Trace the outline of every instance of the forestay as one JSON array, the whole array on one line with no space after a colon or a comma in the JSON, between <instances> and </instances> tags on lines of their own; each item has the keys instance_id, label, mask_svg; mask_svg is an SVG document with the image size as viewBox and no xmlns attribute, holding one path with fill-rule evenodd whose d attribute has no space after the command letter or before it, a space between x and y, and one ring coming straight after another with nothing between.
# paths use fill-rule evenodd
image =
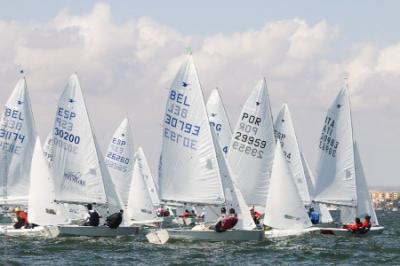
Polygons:
<instances>
[{"instance_id":1,"label":"forestay","mask_svg":"<svg viewBox=\"0 0 400 266\"><path fill-rule=\"evenodd\" d=\"M275 137L280 140L284 156L285 156L293 175L294 179L296 185L304 205L310 205L311 203L310 193L305 173L305 168L303 165L300 150L295 132L293 123L289 109L287 104L283 104L283 105L275 121Z\"/></svg>"},{"instance_id":2,"label":"forestay","mask_svg":"<svg viewBox=\"0 0 400 266\"><path fill-rule=\"evenodd\" d=\"M105 162L108 168L110 174L115 185L117 193L123 203L126 207L128 203L129 191L129 184L131 184L132 170L134 158L134 150L132 132L129 122L128 118L125 118L115 132L112 138L107 151L105 158Z\"/></svg>"},{"instance_id":3,"label":"forestay","mask_svg":"<svg viewBox=\"0 0 400 266\"><path fill-rule=\"evenodd\" d=\"M139 148L137 152L136 152L131 181L127 208L128 214L129 219L142 221L145 220L149 220L157 218L157 217L153 203L146 180L147 179L151 178L146 158L141 148Z\"/></svg>"},{"instance_id":4,"label":"forestay","mask_svg":"<svg viewBox=\"0 0 400 266\"><path fill-rule=\"evenodd\" d=\"M186 62L182 65L173 82L169 91L164 120L161 158L160 162L159 177L160 194L162 200L193 203L216 204L220 204L224 202L223 192L219 170L212 138L211 131L200 84L192 57L190 55Z\"/></svg>"},{"instance_id":5,"label":"forestay","mask_svg":"<svg viewBox=\"0 0 400 266\"><path fill-rule=\"evenodd\" d=\"M279 141L276 147L269 187L269 191L267 196L265 213L264 224L275 229L302 229L311 227L311 223L293 178L293 176Z\"/></svg>"},{"instance_id":6,"label":"forestay","mask_svg":"<svg viewBox=\"0 0 400 266\"><path fill-rule=\"evenodd\" d=\"M228 150L231 140L232 136L232 132L228 117L223 104L222 99L218 91L218 89L214 89L211 93L209 97L206 105L209 119L211 127L214 128L220 144L224 153L227 154Z\"/></svg>"},{"instance_id":7,"label":"forestay","mask_svg":"<svg viewBox=\"0 0 400 266\"><path fill-rule=\"evenodd\" d=\"M355 207L357 203L355 170L354 163L353 140L352 124L351 119L350 104L347 89L342 89L329 109L326 117L324 123L320 139L319 148L319 160L317 168L317 179L315 192L316 196L315 200L320 202Z\"/></svg>"},{"instance_id":8,"label":"forestay","mask_svg":"<svg viewBox=\"0 0 400 266\"><path fill-rule=\"evenodd\" d=\"M58 102L56 116L53 131L53 164L52 173L55 180L55 184L56 200L71 203L91 203L106 204L108 195L109 204L114 205L118 205L115 190L103 161L103 157L97 148L97 144L91 126L84 99L77 75L73 74L70 78L67 86Z\"/></svg>"},{"instance_id":9,"label":"forestay","mask_svg":"<svg viewBox=\"0 0 400 266\"><path fill-rule=\"evenodd\" d=\"M30 185L28 206L29 220L30 223L34 223L40 225L49 225L66 224L70 221L66 214L63 205L54 203L55 197L53 179L50 172L49 166L44 156L39 137L37 137L36 143L33 155L30 176Z\"/></svg>"},{"instance_id":10,"label":"forestay","mask_svg":"<svg viewBox=\"0 0 400 266\"><path fill-rule=\"evenodd\" d=\"M236 125L228 153L228 161L232 168L233 173L238 177L237 183L248 205L254 205L263 206L265 205L269 179L272 167L273 153L275 144L272 117L265 78L256 85L242 109L239 119Z\"/></svg>"},{"instance_id":11,"label":"forestay","mask_svg":"<svg viewBox=\"0 0 400 266\"><path fill-rule=\"evenodd\" d=\"M28 195L30 183L30 172L32 156L35 143L36 134L30 99L25 78L21 78L18 82L6 104L3 114L0 121L0 204L26 204L28 200Z\"/></svg>"}]
</instances>

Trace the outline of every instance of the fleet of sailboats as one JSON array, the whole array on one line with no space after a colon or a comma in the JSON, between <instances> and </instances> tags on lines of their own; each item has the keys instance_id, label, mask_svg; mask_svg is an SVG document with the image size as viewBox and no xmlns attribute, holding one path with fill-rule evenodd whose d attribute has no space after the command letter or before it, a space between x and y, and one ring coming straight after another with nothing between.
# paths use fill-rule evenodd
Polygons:
<instances>
[{"instance_id":1,"label":"fleet of sailboats","mask_svg":"<svg viewBox=\"0 0 400 266\"><path fill-rule=\"evenodd\" d=\"M333 225L328 206L336 206L340 212L340 224L352 223L355 217L371 216L372 226L365 234L377 234L383 231L372 205L358 147L354 137L348 88L342 89L329 109L323 125L319 146L319 161L315 178L300 147L288 105L284 104L274 122L265 78L260 80L251 92L243 107L233 131L218 89L213 90L206 105L192 54L190 54L179 70L169 89L164 116L158 178L153 177L143 148L134 149L132 131L129 120L125 118L114 133L104 157L101 152L94 133L77 74L71 76L58 102L53 127L43 146L37 136L25 78L20 79L6 104L0 123L0 207L23 206L28 211L31 228L14 229L11 224L0 227L0 234L53 237L66 236L112 236L137 234L140 228L165 224L166 217L159 217L158 208L195 208L204 210L202 222L190 227L157 228L145 235L151 243L163 244L172 239L215 241L253 241L315 233L334 235L355 235L350 231ZM103 217L123 210L123 222L116 230L105 226L84 226L80 224L85 204L94 204ZM233 209L238 220L231 229L222 233L214 231L220 208ZM330 226L313 226L307 212L312 206L321 213L321 222ZM250 212L251 207L265 213L261 224Z\"/></svg>"}]
</instances>

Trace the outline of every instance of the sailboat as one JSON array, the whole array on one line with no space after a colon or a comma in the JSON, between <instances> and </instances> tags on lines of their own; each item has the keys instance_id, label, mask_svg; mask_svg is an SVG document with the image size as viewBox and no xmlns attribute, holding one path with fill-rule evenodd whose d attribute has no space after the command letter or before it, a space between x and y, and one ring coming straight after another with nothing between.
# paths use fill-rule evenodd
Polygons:
<instances>
[{"instance_id":1,"label":"sailboat","mask_svg":"<svg viewBox=\"0 0 400 266\"><path fill-rule=\"evenodd\" d=\"M213 89L208 99L206 106L210 123L210 125L216 132L217 137L221 147L224 153L227 154L228 150L232 137L232 131L226 111L223 104L222 99L219 93L218 89Z\"/></svg>"},{"instance_id":2,"label":"sailboat","mask_svg":"<svg viewBox=\"0 0 400 266\"><path fill-rule=\"evenodd\" d=\"M284 103L275 121L275 136L280 142L286 159L292 172L295 184L305 207L310 208L312 203L312 195L314 188L312 174L307 163L304 155L300 150L294 127L293 121L291 115L288 105ZM320 219L324 222L331 222L332 218L329 212L324 205L320 206L313 203L313 207L321 211Z\"/></svg>"},{"instance_id":3,"label":"sailboat","mask_svg":"<svg viewBox=\"0 0 400 266\"><path fill-rule=\"evenodd\" d=\"M267 238L276 238L301 235L308 233L319 231L319 228L312 228L312 225L307 213L304 203L296 183L293 172L287 159L287 154L278 140L275 150L271 176L269 185L269 189L266 202L264 225L268 228L265 232Z\"/></svg>"},{"instance_id":4,"label":"sailboat","mask_svg":"<svg viewBox=\"0 0 400 266\"><path fill-rule=\"evenodd\" d=\"M368 235L380 233L385 229L380 226L371 202L366 180L362 165L358 147L354 137L351 112L350 99L347 86L347 85L340 91L332 105L330 107L324 122L319 145L319 159L317 171L318 177L316 181L316 194L315 201L326 204L330 204L338 207L340 211L340 221L342 224L354 222L355 217L363 218L366 215L371 216L372 227L366 234L364 231L363 235ZM337 228L326 228L320 233L335 235L352 235L353 233L345 229Z\"/></svg>"},{"instance_id":5,"label":"sailboat","mask_svg":"<svg viewBox=\"0 0 400 266\"><path fill-rule=\"evenodd\" d=\"M222 206L230 202L234 205L240 207L236 196L241 192L229 184L231 177L227 171L228 166L225 162L225 157L217 139L213 135L208 118L201 87L191 54L186 62L182 65L173 82L170 90L166 108L163 133L163 141L160 168L161 175L159 178L161 199L166 202ZM255 226L248 209L243 210L240 208L236 209L239 215L239 222L235 229L222 233L218 233L205 227L195 227L191 229L177 229L159 230L148 234L147 239L152 243L162 244L171 239L183 239L216 241L227 240L258 240L263 238L264 234L259 230L252 230ZM248 226L246 217L253 223Z\"/></svg>"},{"instance_id":6,"label":"sailboat","mask_svg":"<svg viewBox=\"0 0 400 266\"><path fill-rule=\"evenodd\" d=\"M115 185L117 193L122 201L124 208L128 205L129 189L130 191L129 184L131 184L132 171L134 160L134 152L132 132L129 121L126 117L121 123L114 133L108 148L105 158L105 162L108 168L110 174Z\"/></svg>"},{"instance_id":7,"label":"sailboat","mask_svg":"<svg viewBox=\"0 0 400 266\"><path fill-rule=\"evenodd\" d=\"M16 85L5 106L0 122L0 206L10 205L12 206L27 205L29 192L30 180L30 172L32 156L34 148L36 135L35 125L29 95L25 78L21 78Z\"/></svg>"},{"instance_id":8,"label":"sailboat","mask_svg":"<svg viewBox=\"0 0 400 266\"><path fill-rule=\"evenodd\" d=\"M52 175L54 179L55 189L55 198L57 202L82 205L90 203L99 205L111 212L117 212L123 205L116 191L95 138L87 111L84 99L77 75L73 73L58 102L52 137L54 143L52 148L53 160ZM73 225L61 225L57 227L61 236L106 236L129 235L136 234L138 228L122 226L116 229L111 229L105 226L96 227ZM104 212L103 216L108 214Z\"/></svg>"},{"instance_id":9,"label":"sailboat","mask_svg":"<svg viewBox=\"0 0 400 266\"><path fill-rule=\"evenodd\" d=\"M57 237L59 234L58 228L54 225L65 224L70 224L70 219L66 214L63 206L54 202L55 197L53 179L51 175L49 167L38 136L37 138L32 159L32 164L30 174L30 184L28 204L28 211L29 223L38 225L32 228L28 228L14 229L12 225L6 230L4 230L0 233L12 236L52 237Z\"/></svg>"},{"instance_id":10,"label":"sailboat","mask_svg":"<svg viewBox=\"0 0 400 266\"><path fill-rule=\"evenodd\" d=\"M272 116L265 78L257 83L243 107L234 131L227 158L233 172L238 178L237 183L248 205L265 206L268 188L268 182L271 173L275 142Z\"/></svg>"},{"instance_id":11,"label":"sailboat","mask_svg":"<svg viewBox=\"0 0 400 266\"><path fill-rule=\"evenodd\" d=\"M156 210L160 205L160 201L157 194L152 176L143 150L140 146L135 155L135 160L133 168L129 193L127 208L127 213L129 220L129 224L142 225L147 225L151 226L155 224L163 222L163 218L157 216Z\"/></svg>"}]
</instances>

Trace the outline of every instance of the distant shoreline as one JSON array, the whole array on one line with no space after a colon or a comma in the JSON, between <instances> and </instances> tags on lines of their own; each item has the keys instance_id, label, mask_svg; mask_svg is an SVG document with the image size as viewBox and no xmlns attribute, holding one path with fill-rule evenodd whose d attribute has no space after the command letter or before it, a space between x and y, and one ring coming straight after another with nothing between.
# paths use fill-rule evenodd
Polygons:
<instances>
[{"instance_id":1,"label":"distant shoreline","mask_svg":"<svg viewBox=\"0 0 400 266\"><path fill-rule=\"evenodd\" d=\"M370 186L369 189L370 191L387 192L400 192L400 186Z\"/></svg>"}]
</instances>

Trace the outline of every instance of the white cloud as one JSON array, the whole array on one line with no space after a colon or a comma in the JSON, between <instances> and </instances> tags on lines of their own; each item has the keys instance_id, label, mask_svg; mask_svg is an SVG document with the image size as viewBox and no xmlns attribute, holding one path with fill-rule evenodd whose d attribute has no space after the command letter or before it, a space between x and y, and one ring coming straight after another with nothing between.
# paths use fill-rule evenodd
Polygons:
<instances>
[{"instance_id":1,"label":"white cloud","mask_svg":"<svg viewBox=\"0 0 400 266\"><path fill-rule=\"evenodd\" d=\"M183 35L175 29L145 17L118 23L114 22L111 8L106 4L97 4L89 14L77 16L65 9L50 21L29 23L0 21L0 78L1 82L0 101L5 102L18 77L18 70L25 68L39 132L43 138L51 127L56 101L70 74L77 70L86 96L90 114L103 149L122 118L128 116L132 118L137 146L141 145L150 156L152 168L156 169L161 140L161 122L168 87L184 57L186 47L192 47L200 78L206 94L214 87L220 87L233 123L245 99L257 80L266 76L275 111L284 100L290 103L301 144L314 162L316 157L316 145L324 112L341 85L344 70L350 72L349 82L351 86L355 113L364 116L378 118L383 114L386 118L379 121L379 128L392 128L393 135L399 135L399 108L394 107L400 102L399 84L400 80L400 42L380 49L371 44L360 44L346 43L340 46L340 30L323 21L312 24L300 19L293 19L270 22L261 28L228 34L217 34L203 37ZM373 132L361 134L361 148L369 156L363 156L367 163L367 172L374 182L380 179L381 167L385 169L390 183L389 173L394 172L394 160L382 160L393 146L390 141L383 141L384 149L375 150L369 143L375 141L380 131L360 118L360 126L356 124L357 132ZM348 54L342 47L357 47ZM373 164L374 160L378 160L381 164Z\"/></svg>"}]
</instances>

